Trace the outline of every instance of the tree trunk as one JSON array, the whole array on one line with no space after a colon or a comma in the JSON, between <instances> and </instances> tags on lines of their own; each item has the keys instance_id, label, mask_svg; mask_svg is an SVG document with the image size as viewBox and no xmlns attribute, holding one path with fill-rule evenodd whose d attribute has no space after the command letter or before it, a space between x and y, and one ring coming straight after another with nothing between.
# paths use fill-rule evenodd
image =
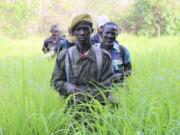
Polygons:
<instances>
[{"instance_id":1,"label":"tree trunk","mask_svg":"<svg viewBox=\"0 0 180 135\"><path fill-rule=\"evenodd\" d=\"M161 35L161 25L158 23L156 23L155 26L155 36L160 37Z\"/></svg>"}]
</instances>

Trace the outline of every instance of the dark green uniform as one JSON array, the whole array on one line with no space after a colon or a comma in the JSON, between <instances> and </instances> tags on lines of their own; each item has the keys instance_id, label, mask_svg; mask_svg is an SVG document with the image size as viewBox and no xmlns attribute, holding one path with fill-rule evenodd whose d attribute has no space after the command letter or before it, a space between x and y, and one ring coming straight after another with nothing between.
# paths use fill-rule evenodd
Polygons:
<instances>
[{"instance_id":1,"label":"dark green uniform","mask_svg":"<svg viewBox=\"0 0 180 135\"><path fill-rule=\"evenodd\" d=\"M43 46L42 51L45 53L47 53L51 51L55 51L55 49L58 48L56 47L61 45L58 45L62 43L60 42L64 39L60 37L57 39L53 39L53 37L51 36L45 40Z\"/></svg>"},{"instance_id":2,"label":"dark green uniform","mask_svg":"<svg viewBox=\"0 0 180 135\"><path fill-rule=\"evenodd\" d=\"M72 85L76 87L74 93L79 92L83 93L84 92L89 94L93 96L94 96L100 91L93 85L95 81L96 82L97 82L102 86L107 87L111 86L111 85L113 74L111 62L111 58L110 56L105 50L101 49L102 51L102 69L100 72L98 69L96 55L93 47L91 46L87 53L86 57L81 57L81 53L79 52L78 45L75 46L70 48L72 52L72 58L74 59L70 59L69 66L69 71L65 70L67 66L66 60L65 60L67 56L66 56L69 51L65 50L62 51L58 56L56 60L54 71L52 75L51 84L61 95L67 96L69 95L67 86L69 85L67 84L74 84ZM98 101L99 100L103 100L101 96L97 96ZM108 96L107 92L105 96ZM69 72L68 75L67 77L67 72ZM99 78L97 77L99 74ZM99 71L100 73L97 72Z\"/></svg>"},{"instance_id":3,"label":"dark green uniform","mask_svg":"<svg viewBox=\"0 0 180 135\"><path fill-rule=\"evenodd\" d=\"M52 35L44 41L43 47L42 50L44 53L48 53L52 51L56 52L57 51L57 47L60 46L60 45L63 40L67 40L65 38L61 36L59 28L57 25L52 25L50 31Z\"/></svg>"}]
</instances>

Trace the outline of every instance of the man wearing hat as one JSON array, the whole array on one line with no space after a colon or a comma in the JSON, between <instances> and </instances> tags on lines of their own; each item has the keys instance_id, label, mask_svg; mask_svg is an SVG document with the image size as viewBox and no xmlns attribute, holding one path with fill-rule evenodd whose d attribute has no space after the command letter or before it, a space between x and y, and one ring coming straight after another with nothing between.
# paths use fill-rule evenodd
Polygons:
<instances>
[{"instance_id":1,"label":"man wearing hat","mask_svg":"<svg viewBox=\"0 0 180 135\"><path fill-rule=\"evenodd\" d=\"M109 20L108 16L104 15L103 15L98 17L96 22L97 24L97 33L96 34L92 36L91 40L92 44L99 43L103 42L102 41L102 29L104 24L111 21Z\"/></svg>"},{"instance_id":2,"label":"man wearing hat","mask_svg":"<svg viewBox=\"0 0 180 135\"><path fill-rule=\"evenodd\" d=\"M60 36L60 31L57 25L52 25L50 31L52 35L44 41L44 44L42 50L44 53L51 56L55 54L58 44L60 44L62 40L66 40Z\"/></svg>"},{"instance_id":3,"label":"man wearing hat","mask_svg":"<svg viewBox=\"0 0 180 135\"><path fill-rule=\"evenodd\" d=\"M61 51L57 58L51 80L51 85L58 91L60 95L67 96L75 94L74 100L78 102L79 101L83 102L89 99L83 95L89 95L95 98L102 103L104 100L103 96L99 94L102 93L111 100L112 95L108 92L105 92L105 89L109 88L111 85L113 74L111 62L111 56L104 50L91 45L90 36L93 30L92 23L90 15L86 14L81 14L75 17L74 17L72 21L70 26L69 31L76 39L76 45L68 49ZM97 89L97 85L101 87L101 90Z\"/></svg>"}]
</instances>

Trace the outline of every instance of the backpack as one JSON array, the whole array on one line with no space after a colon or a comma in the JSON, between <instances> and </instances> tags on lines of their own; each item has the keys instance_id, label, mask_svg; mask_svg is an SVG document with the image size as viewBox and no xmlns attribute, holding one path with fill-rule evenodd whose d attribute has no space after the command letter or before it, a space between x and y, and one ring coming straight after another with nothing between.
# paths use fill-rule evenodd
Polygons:
<instances>
[{"instance_id":1,"label":"backpack","mask_svg":"<svg viewBox=\"0 0 180 135\"><path fill-rule=\"evenodd\" d=\"M67 82L70 82L70 73L71 75L70 70L70 62L74 63L73 62L73 52L76 48L76 46L74 46L72 47L68 49L67 48L65 59L65 69ZM103 57L102 56L102 49L98 48L94 46L92 46L92 48L95 53L97 64L97 75L96 77L97 81L100 81L100 77L102 68Z\"/></svg>"},{"instance_id":2,"label":"backpack","mask_svg":"<svg viewBox=\"0 0 180 135\"><path fill-rule=\"evenodd\" d=\"M125 62L125 47L119 44L120 52L122 58L123 64L124 66Z\"/></svg>"}]
</instances>

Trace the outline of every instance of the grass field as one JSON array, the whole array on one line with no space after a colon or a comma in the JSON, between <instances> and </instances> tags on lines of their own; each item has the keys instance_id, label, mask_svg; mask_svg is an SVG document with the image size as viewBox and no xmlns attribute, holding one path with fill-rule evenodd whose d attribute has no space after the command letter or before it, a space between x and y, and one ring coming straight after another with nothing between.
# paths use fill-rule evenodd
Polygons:
<instances>
[{"instance_id":1,"label":"grass field","mask_svg":"<svg viewBox=\"0 0 180 135\"><path fill-rule=\"evenodd\" d=\"M35 37L21 40L8 38L0 35L0 135L46 135L85 134L110 135L180 135L180 37L165 37L149 39L145 37L137 37L126 35L122 35L119 39L121 43L125 45L129 48L131 55L133 67L133 75L127 80L130 90L126 90L118 88L114 91L119 107L113 107L110 105L102 106L97 103L93 104L95 109L90 111L95 121L91 122L86 114L80 113L81 117L83 117L84 122L79 122L73 118L73 114L69 113L64 113L64 109L66 102L63 97L59 97L58 93L49 86L50 79L54 64L54 60L45 59L41 50L42 46L42 38ZM84 125L85 122L89 124L92 128L91 130Z\"/></svg>"}]
</instances>

